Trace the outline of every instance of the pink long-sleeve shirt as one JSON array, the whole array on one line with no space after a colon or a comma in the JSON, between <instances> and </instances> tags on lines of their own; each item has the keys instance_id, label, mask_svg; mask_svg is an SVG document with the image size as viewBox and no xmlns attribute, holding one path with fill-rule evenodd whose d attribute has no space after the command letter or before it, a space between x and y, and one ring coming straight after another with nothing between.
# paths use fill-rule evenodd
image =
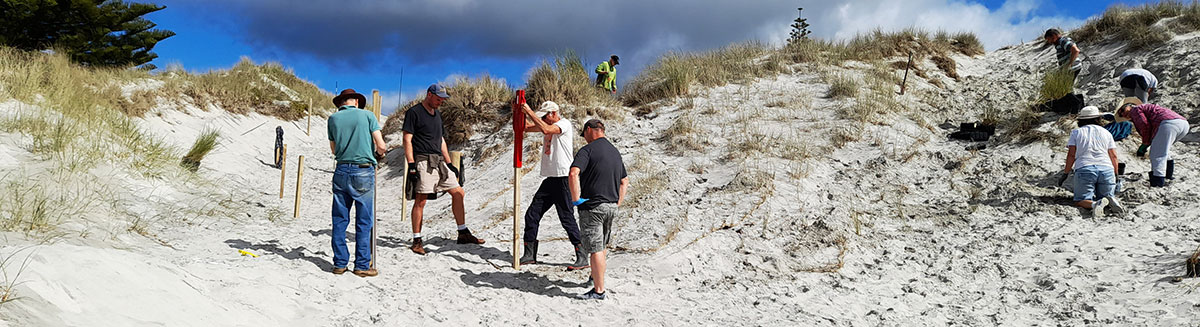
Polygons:
<instances>
[{"instance_id":1,"label":"pink long-sleeve shirt","mask_svg":"<svg viewBox=\"0 0 1200 327\"><path fill-rule=\"evenodd\" d=\"M1153 139L1157 132L1159 125L1162 121L1174 119L1184 119L1182 116L1167 108L1153 104L1144 104L1142 105L1133 107L1130 112L1131 116L1131 120L1142 139L1142 144L1149 145Z\"/></svg>"}]
</instances>

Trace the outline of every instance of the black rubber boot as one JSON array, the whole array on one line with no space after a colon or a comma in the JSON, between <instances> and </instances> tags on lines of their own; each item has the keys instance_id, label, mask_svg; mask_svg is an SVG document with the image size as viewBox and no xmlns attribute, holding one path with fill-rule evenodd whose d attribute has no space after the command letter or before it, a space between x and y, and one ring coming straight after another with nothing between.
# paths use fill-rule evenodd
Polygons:
<instances>
[{"instance_id":1,"label":"black rubber boot","mask_svg":"<svg viewBox=\"0 0 1200 327\"><path fill-rule=\"evenodd\" d=\"M1169 180L1174 180L1173 173L1175 165L1174 160L1168 160L1166 166L1166 174L1165 178Z\"/></svg>"},{"instance_id":2,"label":"black rubber boot","mask_svg":"<svg viewBox=\"0 0 1200 327\"><path fill-rule=\"evenodd\" d=\"M575 245L576 261L572 264L567 267L568 271L576 270L585 269L590 267L589 254L585 253L580 245Z\"/></svg>"},{"instance_id":3,"label":"black rubber boot","mask_svg":"<svg viewBox=\"0 0 1200 327\"><path fill-rule=\"evenodd\" d=\"M530 264L534 264L538 263L536 259L538 247L538 241L524 241L524 253L521 257L519 261L522 265Z\"/></svg>"},{"instance_id":4,"label":"black rubber boot","mask_svg":"<svg viewBox=\"0 0 1200 327\"><path fill-rule=\"evenodd\" d=\"M1165 184L1166 178L1164 177L1150 175L1150 186L1153 187L1166 187L1166 182Z\"/></svg>"}]
</instances>

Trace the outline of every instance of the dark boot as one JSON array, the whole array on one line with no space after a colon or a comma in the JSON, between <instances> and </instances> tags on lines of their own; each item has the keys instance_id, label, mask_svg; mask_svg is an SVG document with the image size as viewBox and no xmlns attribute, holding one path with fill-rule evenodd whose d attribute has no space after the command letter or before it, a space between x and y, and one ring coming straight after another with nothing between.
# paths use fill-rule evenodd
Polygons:
<instances>
[{"instance_id":1,"label":"dark boot","mask_svg":"<svg viewBox=\"0 0 1200 327\"><path fill-rule=\"evenodd\" d=\"M1168 160L1166 166L1166 174L1165 178L1169 180L1174 180L1173 174L1174 168L1175 167L1174 160Z\"/></svg>"},{"instance_id":2,"label":"dark boot","mask_svg":"<svg viewBox=\"0 0 1200 327\"><path fill-rule=\"evenodd\" d=\"M524 241L524 253L519 260L520 265L534 264L538 263L536 259L538 248L538 241Z\"/></svg>"},{"instance_id":3,"label":"dark boot","mask_svg":"<svg viewBox=\"0 0 1200 327\"><path fill-rule=\"evenodd\" d=\"M1166 182L1165 184L1166 178L1164 177L1150 175L1150 186L1153 187L1166 187Z\"/></svg>"},{"instance_id":4,"label":"dark boot","mask_svg":"<svg viewBox=\"0 0 1200 327\"><path fill-rule=\"evenodd\" d=\"M567 266L567 271L578 270L589 268L590 266L589 254L585 253L580 245L575 245L576 261L572 264Z\"/></svg>"},{"instance_id":5,"label":"dark boot","mask_svg":"<svg viewBox=\"0 0 1200 327\"><path fill-rule=\"evenodd\" d=\"M485 242L484 240L476 238L468 229L458 230L457 244L484 244Z\"/></svg>"}]
</instances>

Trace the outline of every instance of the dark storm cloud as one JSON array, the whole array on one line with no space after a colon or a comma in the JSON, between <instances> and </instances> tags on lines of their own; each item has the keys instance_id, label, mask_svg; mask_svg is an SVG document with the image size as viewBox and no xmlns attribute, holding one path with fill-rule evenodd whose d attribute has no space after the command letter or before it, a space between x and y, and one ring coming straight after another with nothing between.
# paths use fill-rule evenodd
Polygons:
<instances>
[{"instance_id":1,"label":"dark storm cloud","mask_svg":"<svg viewBox=\"0 0 1200 327\"><path fill-rule=\"evenodd\" d=\"M284 52L309 54L319 59L342 63L361 60L371 54L395 55L411 64L438 64L482 58L521 59L550 54L570 48L585 56L585 63L599 62L612 53L622 55L622 64L629 69L644 65L665 51L707 49L745 40L780 41L786 35L790 21L795 18L796 1L770 0L756 1L678 0L622 0L606 2L550 0L521 0L507 1L473 0L422 1L400 0L315 0L311 1L275 0L244 1L218 0L199 5L193 1L159 1L175 8L225 16L244 33L242 41L252 45L277 49Z\"/></svg>"}]
</instances>

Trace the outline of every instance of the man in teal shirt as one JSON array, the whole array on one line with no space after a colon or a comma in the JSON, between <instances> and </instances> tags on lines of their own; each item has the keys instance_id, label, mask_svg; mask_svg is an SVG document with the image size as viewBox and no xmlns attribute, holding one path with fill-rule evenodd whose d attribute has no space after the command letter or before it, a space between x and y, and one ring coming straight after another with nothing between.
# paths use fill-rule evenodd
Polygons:
<instances>
[{"instance_id":1,"label":"man in teal shirt","mask_svg":"<svg viewBox=\"0 0 1200 327\"><path fill-rule=\"evenodd\" d=\"M378 270L372 267L371 238L373 226L376 154L382 156L386 151L386 144L383 139L378 121L372 112L360 108L365 102L365 97L351 89L345 89L332 102L340 108L328 118L328 137L331 149L337 161L332 183L333 202L332 209L332 245L334 256L334 274L342 274L347 271L349 256L346 241L346 229L350 221L349 216L350 207L354 205L356 213L355 267L353 273L361 277L378 276Z\"/></svg>"}]
</instances>

